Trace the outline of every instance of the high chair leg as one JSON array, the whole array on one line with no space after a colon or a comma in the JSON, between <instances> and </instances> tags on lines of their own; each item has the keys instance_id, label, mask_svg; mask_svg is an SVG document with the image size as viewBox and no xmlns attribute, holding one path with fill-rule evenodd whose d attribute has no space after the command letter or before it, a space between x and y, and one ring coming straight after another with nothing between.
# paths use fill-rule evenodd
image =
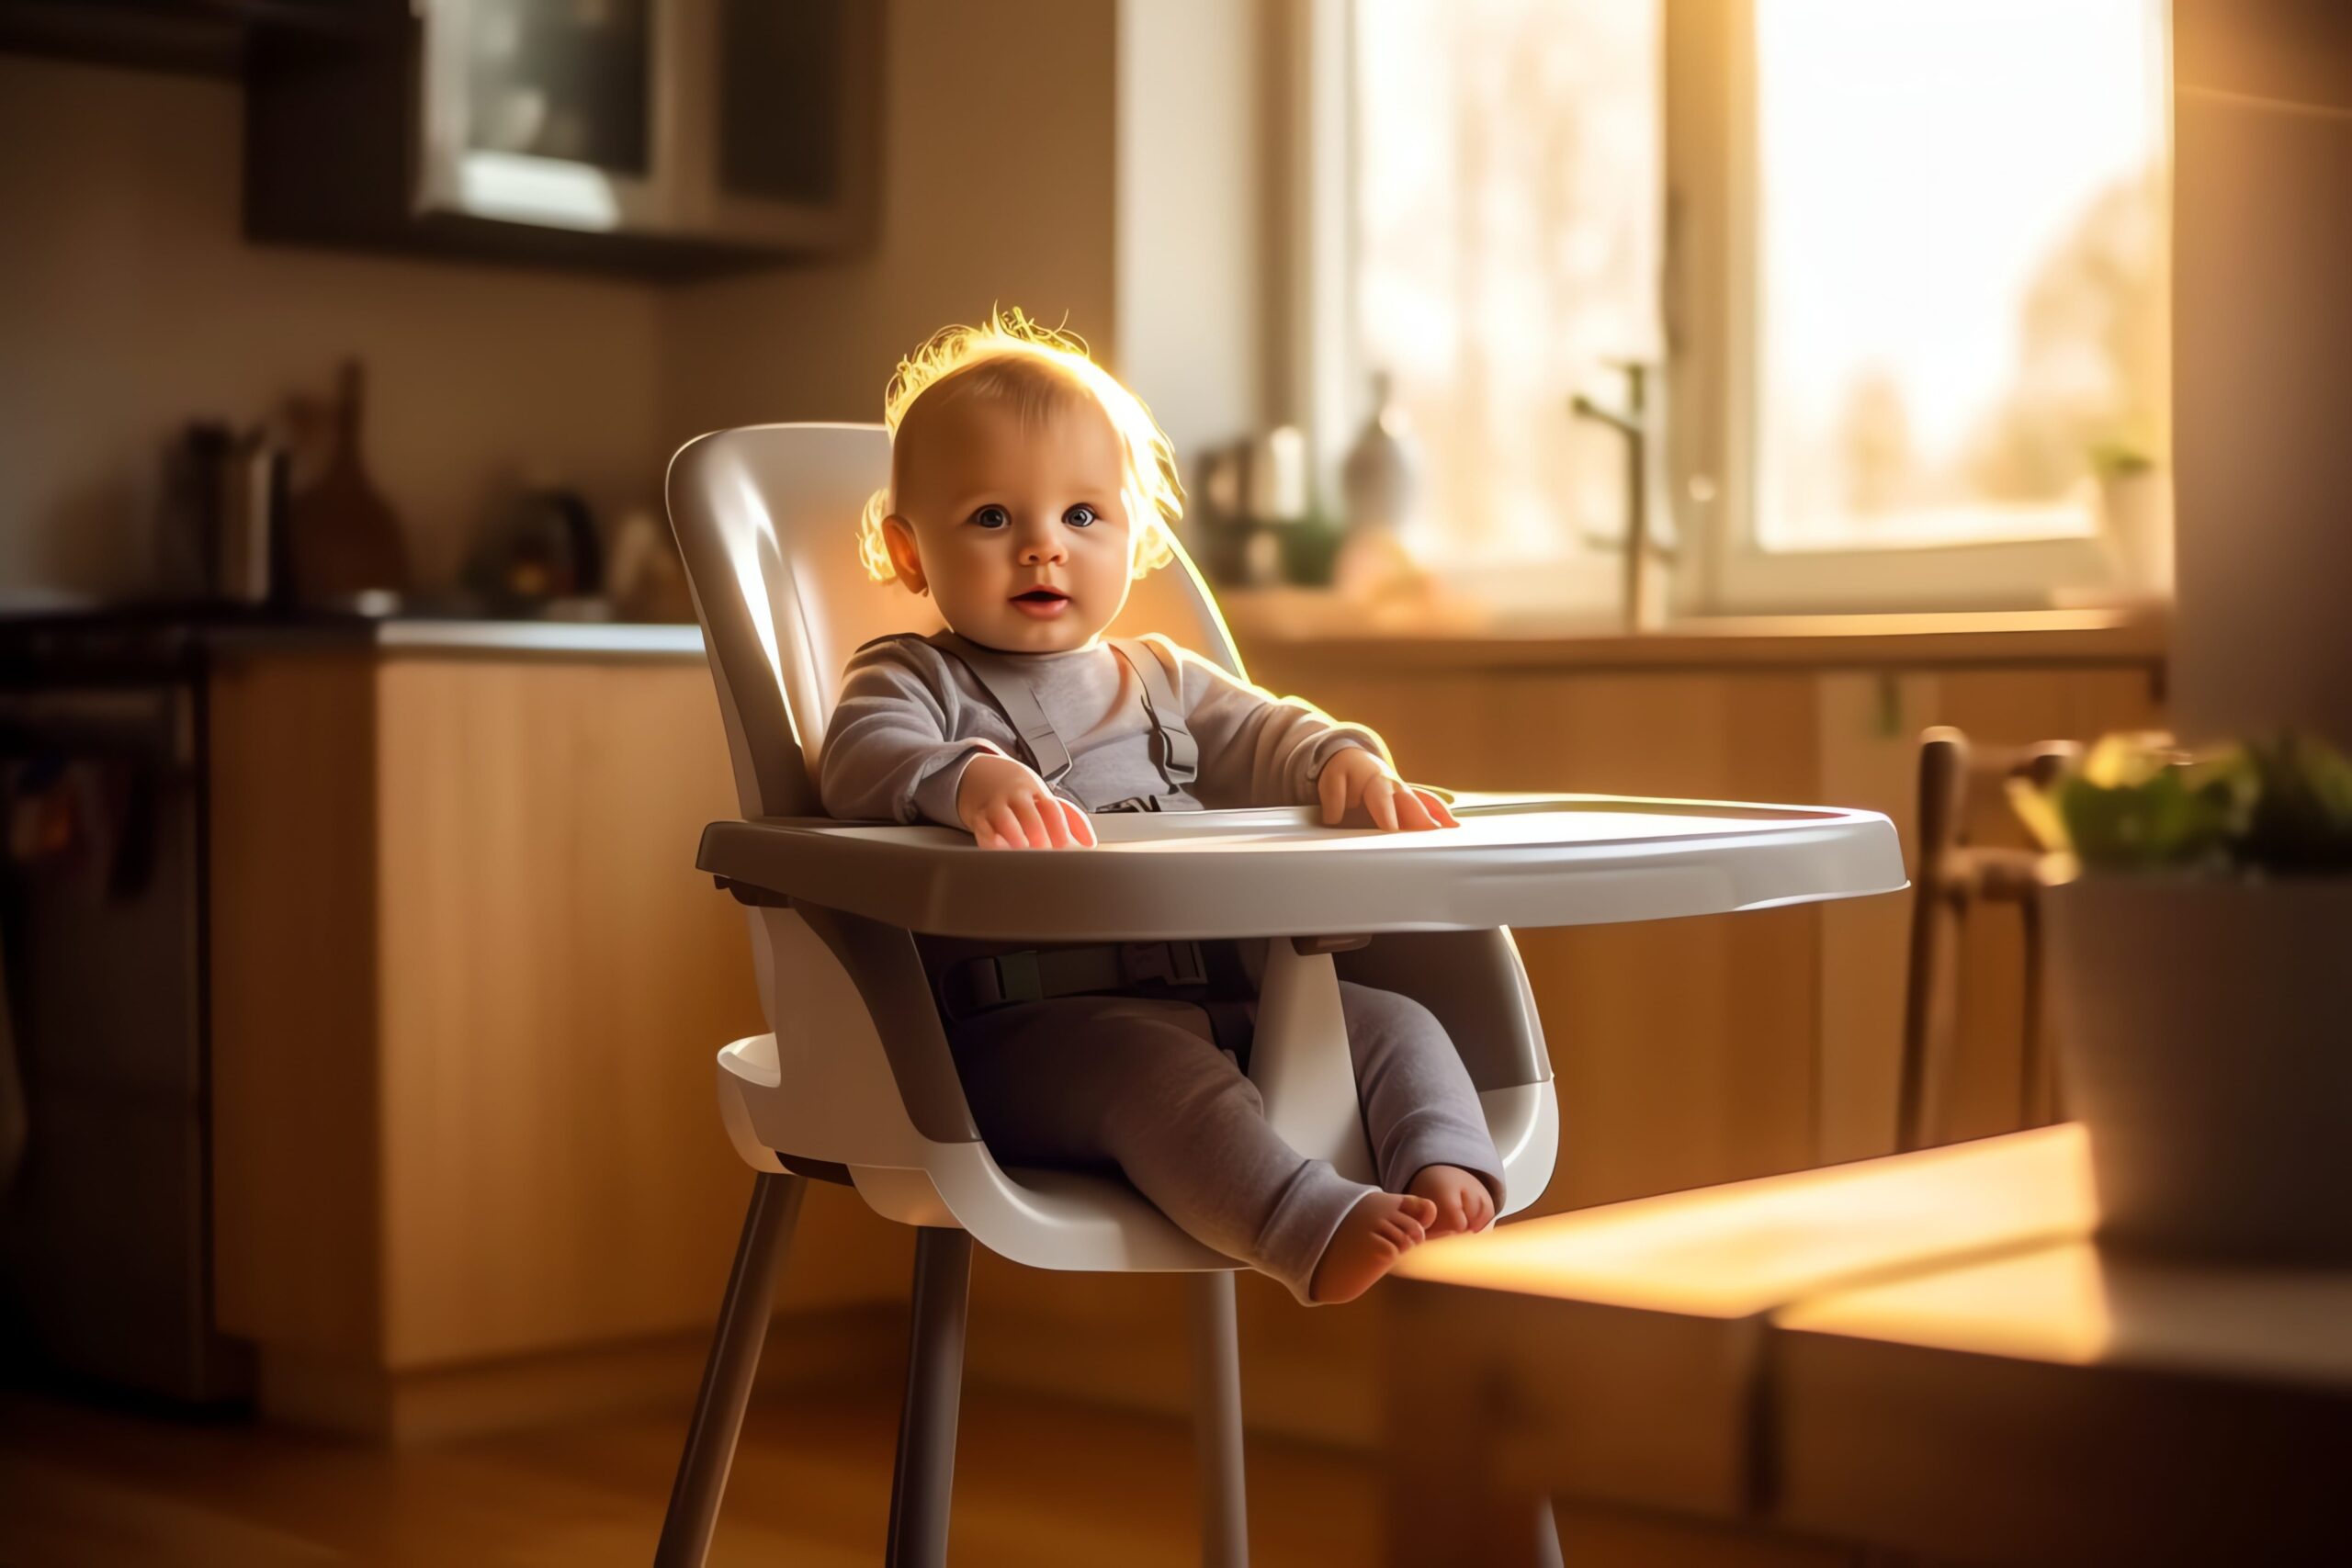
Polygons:
<instances>
[{"instance_id":1,"label":"high chair leg","mask_svg":"<svg viewBox=\"0 0 2352 1568\"><path fill-rule=\"evenodd\" d=\"M700 1568L706 1559L770 1316L775 1283L795 1227L808 1181L795 1174L762 1172L756 1179L655 1558L656 1568Z\"/></svg>"},{"instance_id":2,"label":"high chair leg","mask_svg":"<svg viewBox=\"0 0 2352 1568\"><path fill-rule=\"evenodd\" d=\"M918 1228L908 1372L898 1444L886 1562L893 1568L945 1568L972 1244L967 1233L958 1228Z\"/></svg>"},{"instance_id":3,"label":"high chair leg","mask_svg":"<svg viewBox=\"0 0 2352 1568\"><path fill-rule=\"evenodd\" d=\"M1552 1498L1548 1495L1539 1498L1532 1525L1535 1540L1535 1562L1538 1568L1565 1568L1562 1544L1559 1540L1555 1509Z\"/></svg>"},{"instance_id":4,"label":"high chair leg","mask_svg":"<svg viewBox=\"0 0 2352 1568\"><path fill-rule=\"evenodd\" d=\"M1230 1270L1195 1272L1187 1278L1193 1368L1196 1451L1202 1491L1202 1559L1204 1568L1247 1568L1248 1551L1244 1450L1235 1276Z\"/></svg>"}]
</instances>

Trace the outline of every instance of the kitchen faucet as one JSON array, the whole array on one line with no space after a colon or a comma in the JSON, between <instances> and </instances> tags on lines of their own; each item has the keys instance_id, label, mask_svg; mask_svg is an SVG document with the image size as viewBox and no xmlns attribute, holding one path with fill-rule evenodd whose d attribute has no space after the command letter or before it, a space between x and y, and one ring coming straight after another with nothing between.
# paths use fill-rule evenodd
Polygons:
<instances>
[{"instance_id":1,"label":"kitchen faucet","mask_svg":"<svg viewBox=\"0 0 2352 1568\"><path fill-rule=\"evenodd\" d=\"M1673 546L1653 537L1650 506L1649 461L1650 434L1647 389L1651 367L1641 361L1613 360L1605 363L1626 376L1628 400L1623 412L1601 405L1580 391L1570 399L1572 415L1607 426L1623 438L1626 451L1626 521L1623 535L1587 534L1588 541L1600 547L1623 549L1624 559L1622 615L1625 631L1656 630L1664 621L1664 578L1658 568L1675 558Z\"/></svg>"}]
</instances>

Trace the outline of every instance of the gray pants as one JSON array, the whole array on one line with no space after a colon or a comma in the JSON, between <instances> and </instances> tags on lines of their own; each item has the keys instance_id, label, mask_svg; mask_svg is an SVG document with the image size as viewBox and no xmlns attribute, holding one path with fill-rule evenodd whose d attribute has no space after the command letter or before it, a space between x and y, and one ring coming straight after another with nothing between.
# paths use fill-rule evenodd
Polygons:
<instances>
[{"instance_id":1,"label":"gray pants","mask_svg":"<svg viewBox=\"0 0 2352 1568\"><path fill-rule=\"evenodd\" d=\"M968 1103L990 1151L1002 1164L1114 1163L1139 1191L1197 1240L1278 1279L1304 1303L1316 1267L1346 1213L1374 1190L1340 1176L1327 1161L1302 1157L1267 1125L1259 1089L1215 1043L1206 1012L1188 1001L1091 994L1015 1005L980 1014L957 1025L953 1041ZM1479 1175L1501 1201L1501 1167L1470 1077L1442 1027L1422 1004L1402 995L1342 981L1339 987L1369 1139L1382 1189L1399 1192L1428 1165L1452 1165Z\"/></svg>"}]
</instances>

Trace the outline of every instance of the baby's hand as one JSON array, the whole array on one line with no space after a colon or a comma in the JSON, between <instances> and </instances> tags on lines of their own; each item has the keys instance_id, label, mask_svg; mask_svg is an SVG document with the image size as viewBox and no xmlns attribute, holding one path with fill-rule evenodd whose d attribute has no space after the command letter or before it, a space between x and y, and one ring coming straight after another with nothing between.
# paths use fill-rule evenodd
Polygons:
<instances>
[{"instance_id":1,"label":"baby's hand","mask_svg":"<svg viewBox=\"0 0 2352 1568\"><path fill-rule=\"evenodd\" d=\"M1385 831L1419 830L1460 825L1442 799L1430 791L1404 784L1373 750L1351 746L1332 756L1324 765L1317 782L1326 826L1339 826L1350 809L1362 803L1376 827Z\"/></svg>"},{"instance_id":2,"label":"baby's hand","mask_svg":"<svg viewBox=\"0 0 2352 1568\"><path fill-rule=\"evenodd\" d=\"M1093 847L1097 841L1085 810L1054 795L1038 774L1019 761L1001 756L979 755L968 762L958 784L956 805L961 822L981 848L1054 848Z\"/></svg>"}]
</instances>

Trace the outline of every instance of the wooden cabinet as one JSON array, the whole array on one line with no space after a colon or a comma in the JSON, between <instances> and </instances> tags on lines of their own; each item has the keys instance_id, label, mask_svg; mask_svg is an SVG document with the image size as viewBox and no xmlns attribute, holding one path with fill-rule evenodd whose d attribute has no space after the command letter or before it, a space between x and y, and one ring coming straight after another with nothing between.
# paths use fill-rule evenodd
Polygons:
<instances>
[{"instance_id":1,"label":"wooden cabinet","mask_svg":"<svg viewBox=\"0 0 2352 1568\"><path fill-rule=\"evenodd\" d=\"M122 67L235 78L241 73L249 34L260 27L291 28L352 37L398 17L405 0L0 0L0 50L57 56Z\"/></svg>"},{"instance_id":2,"label":"wooden cabinet","mask_svg":"<svg viewBox=\"0 0 2352 1568\"><path fill-rule=\"evenodd\" d=\"M216 1314L223 1329L258 1343L264 1404L288 1417L401 1437L644 1393L691 1389L752 1179L719 1130L712 1077L717 1048L762 1028L740 911L692 867L700 829L735 807L717 710L700 658L616 660L316 650L232 658L211 682L213 873L212 991ZM786 1310L891 1301L904 1292L906 1239L837 1189L810 1194Z\"/></svg>"}]
</instances>

